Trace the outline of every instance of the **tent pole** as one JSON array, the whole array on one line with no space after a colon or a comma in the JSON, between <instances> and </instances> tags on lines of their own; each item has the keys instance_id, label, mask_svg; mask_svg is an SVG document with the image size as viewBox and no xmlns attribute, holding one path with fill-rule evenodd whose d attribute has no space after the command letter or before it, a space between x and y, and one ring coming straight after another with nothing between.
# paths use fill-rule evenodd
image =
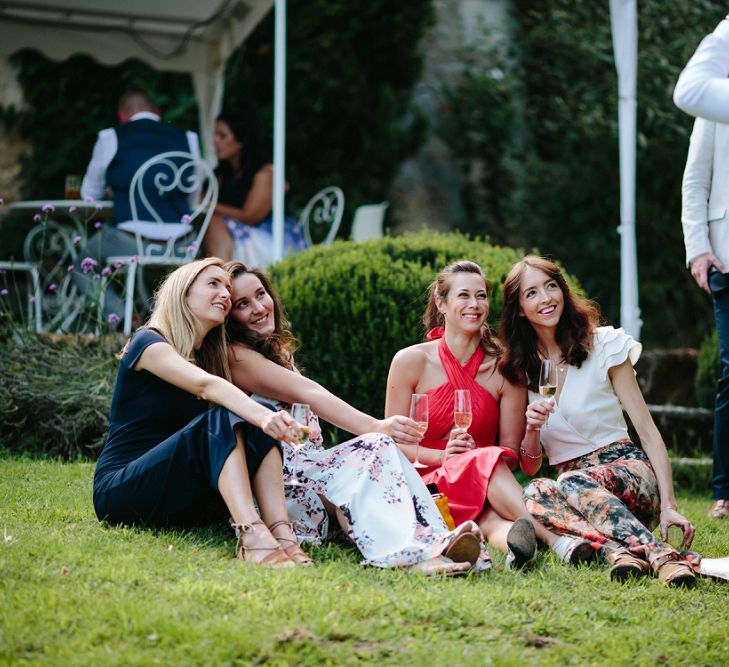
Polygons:
<instances>
[{"instance_id":1,"label":"tent pole","mask_svg":"<svg viewBox=\"0 0 729 667\"><path fill-rule=\"evenodd\" d=\"M275 49L274 94L274 171L273 194L273 261L278 261L283 257L284 221L285 152L286 85L286 0L275 0Z\"/></svg>"}]
</instances>

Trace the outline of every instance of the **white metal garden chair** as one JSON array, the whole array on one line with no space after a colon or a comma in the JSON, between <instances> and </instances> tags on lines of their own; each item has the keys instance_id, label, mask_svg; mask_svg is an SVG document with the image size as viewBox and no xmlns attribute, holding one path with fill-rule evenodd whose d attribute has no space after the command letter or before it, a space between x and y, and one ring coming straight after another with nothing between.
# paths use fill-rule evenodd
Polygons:
<instances>
[{"instance_id":1,"label":"white metal garden chair","mask_svg":"<svg viewBox=\"0 0 729 667\"><path fill-rule=\"evenodd\" d=\"M198 254L217 202L218 184L209 163L186 152L170 151L152 157L139 167L133 178L130 189L130 201L132 220L119 223L118 228L135 235L137 244L137 254L132 256L111 256L106 260L109 265L120 264L126 268L124 322L124 334L128 336L131 331L135 292L135 287L143 288L141 277L142 269L147 266L176 267L194 260ZM144 190L150 186L155 188L159 197L169 192L178 191L192 197L196 193L203 193L190 215L176 221L165 221L157 213ZM144 206L149 214L143 219L139 218L138 201Z\"/></svg>"},{"instance_id":2,"label":"white metal garden chair","mask_svg":"<svg viewBox=\"0 0 729 667\"><path fill-rule=\"evenodd\" d=\"M308 246L317 245L329 246L334 240L341 222L344 210L344 195L341 189L335 186L328 186L318 192L311 198L302 212L299 219L303 229L304 237Z\"/></svg>"},{"instance_id":3,"label":"white metal garden chair","mask_svg":"<svg viewBox=\"0 0 729 667\"><path fill-rule=\"evenodd\" d=\"M383 227L385 214L390 202L384 201L377 204L371 204L359 206L356 210L353 219L350 237L352 241L361 241L380 238L383 236Z\"/></svg>"}]
</instances>

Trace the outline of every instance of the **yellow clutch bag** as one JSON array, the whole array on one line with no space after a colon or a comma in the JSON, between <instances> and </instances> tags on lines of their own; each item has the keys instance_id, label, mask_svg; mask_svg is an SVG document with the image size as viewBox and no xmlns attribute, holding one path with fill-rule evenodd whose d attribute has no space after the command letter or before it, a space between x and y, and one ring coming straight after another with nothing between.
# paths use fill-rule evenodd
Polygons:
<instances>
[{"instance_id":1,"label":"yellow clutch bag","mask_svg":"<svg viewBox=\"0 0 729 667\"><path fill-rule=\"evenodd\" d=\"M435 503L445 523L449 530L455 530L456 526L449 509L448 500L446 496L438 491L436 484L427 484L428 488Z\"/></svg>"}]
</instances>

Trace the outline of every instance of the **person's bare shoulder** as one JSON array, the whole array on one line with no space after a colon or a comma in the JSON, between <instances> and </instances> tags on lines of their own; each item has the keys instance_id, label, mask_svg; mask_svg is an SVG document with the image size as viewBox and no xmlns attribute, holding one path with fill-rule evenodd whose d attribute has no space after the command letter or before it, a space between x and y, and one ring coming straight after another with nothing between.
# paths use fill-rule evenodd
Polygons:
<instances>
[{"instance_id":1,"label":"person's bare shoulder","mask_svg":"<svg viewBox=\"0 0 729 667\"><path fill-rule=\"evenodd\" d=\"M427 363L437 358L437 341L428 341L409 346L398 351L393 358L392 362L393 366L404 366L414 368L421 368Z\"/></svg>"}]
</instances>

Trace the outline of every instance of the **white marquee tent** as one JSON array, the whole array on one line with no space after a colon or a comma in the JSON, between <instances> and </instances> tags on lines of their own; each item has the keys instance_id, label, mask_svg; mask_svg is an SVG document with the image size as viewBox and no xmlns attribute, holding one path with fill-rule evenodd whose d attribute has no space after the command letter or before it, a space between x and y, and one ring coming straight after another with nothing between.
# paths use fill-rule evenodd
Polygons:
<instances>
[{"instance_id":1,"label":"white marquee tent","mask_svg":"<svg viewBox=\"0 0 729 667\"><path fill-rule=\"evenodd\" d=\"M50 58L62 60L76 53L85 53L106 64L117 64L129 58L138 58L161 70L189 72L192 76L199 109L201 138L208 158L212 155L212 125L222 103L224 69L227 58L250 33L276 2L276 46L274 124L274 251L276 257L282 257L283 237L283 202L285 155L285 64L286 0L128 0L117 6L106 0L4 0L0 4L0 56L6 57L25 47L36 48ZM637 40L637 19L636 0L610 0L614 48L619 85L620 163L621 179L621 325L637 338L640 333L640 319L635 238L635 155Z\"/></svg>"}]
</instances>

